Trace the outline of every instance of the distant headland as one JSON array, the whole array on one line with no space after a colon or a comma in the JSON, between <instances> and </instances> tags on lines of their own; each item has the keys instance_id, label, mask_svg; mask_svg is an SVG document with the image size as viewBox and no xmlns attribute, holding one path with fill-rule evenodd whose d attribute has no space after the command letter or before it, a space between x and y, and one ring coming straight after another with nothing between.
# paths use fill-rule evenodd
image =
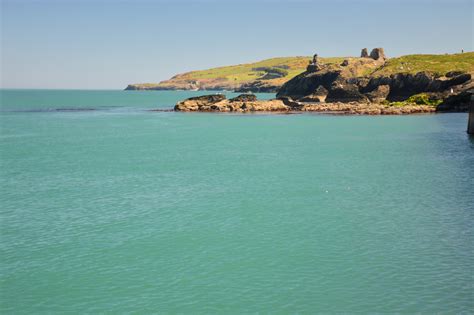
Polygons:
<instances>
[{"instance_id":1,"label":"distant headland","mask_svg":"<svg viewBox=\"0 0 474 315\"><path fill-rule=\"evenodd\" d=\"M276 93L283 84L307 69L308 61L313 57L305 56L267 59L259 62L229 66L189 72L175 75L171 79L157 83L140 83L127 85L126 90L222 90L242 92L267 92ZM474 73L474 52L467 52L458 54L434 55L409 55L392 58L386 58L384 53L384 62L377 62L373 65L369 62L360 62L360 60L371 59L367 49L363 49L359 58L351 57L319 57L319 63L329 66L335 67L346 64L345 70L350 69L352 76L357 77L365 76L370 78L374 77L387 76L398 73L413 74L420 72L428 72L438 75L443 75L449 72L455 71L467 73Z\"/></svg>"}]
</instances>

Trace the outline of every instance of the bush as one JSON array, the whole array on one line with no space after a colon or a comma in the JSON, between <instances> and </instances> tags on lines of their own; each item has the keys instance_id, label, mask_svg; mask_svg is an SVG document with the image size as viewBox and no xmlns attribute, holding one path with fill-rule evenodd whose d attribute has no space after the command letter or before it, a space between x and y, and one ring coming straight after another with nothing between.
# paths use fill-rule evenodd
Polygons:
<instances>
[{"instance_id":1,"label":"bush","mask_svg":"<svg viewBox=\"0 0 474 315\"><path fill-rule=\"evenodd\" d=\"M443 101L441 100L430 97L428 94L422 93L418 94L417 94L410 97L405 101L408 103L414 103L418 105L425 105L436 106L438 105Z\"/></svg>"}]
</instances>

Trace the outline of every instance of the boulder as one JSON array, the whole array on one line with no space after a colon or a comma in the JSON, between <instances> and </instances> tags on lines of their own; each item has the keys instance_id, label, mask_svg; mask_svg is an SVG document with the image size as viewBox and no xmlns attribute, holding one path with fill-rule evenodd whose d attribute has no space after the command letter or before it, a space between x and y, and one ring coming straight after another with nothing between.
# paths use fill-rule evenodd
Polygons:
<instances>
[{"instance_id":1,"label":"boulder","mask_svg":"<svg viewBox=\"0 0 474 315\"><path fill-rule=\"evenodd\" d=\"M229 102L241 102L256 101L257 99L256 95L252 94L241 94L236 97L230 99Z\"/></svg>"},{"instance_id":2,"label":"boulder","mask_svg":"<svg viewBox=\"0 0 474 315\"><path fill-rule=\"evenodd\" d=\"M188 101L192 101L208 103L215 103L223 100L226 99L226 96L222 94L215 94L211 95L207 95L192 97L187 99Z\"/></svg>"},{"instance_id":3,"label":"boulder","mask_svg":"<svg viewBox=\"0 0 474 315\"><path fill-rule=\"evenodd\" d=\"M314 93L319 86L323 86L327 90L335 80L340 77L340 71L336 70L326 70L320 72L312 73L304 72L290 80L285 83L279 90L276 97L288 96L294 99L299 99L306 96Z\"/></svg>"},{"instance_id":4,"label":"boulder","mask_svg":"<svg viewBox=\"0 0 474 315\"><path fill-rule=\"evenodd\" d=\"M341 64L342 67L345 67L349 65L349 60L345 59Z\"/></svg>"},{"instance_id":5,"label":"boulder","mask_svg":"<svg viewBox=\"0 0 474 315\"><path fill-rule=\"evenodd\" d=\"M280 100L284 103L283 104L292 108L296 108L301 107L301 104L298 102L292 99L291 97L283 96L284 97L279 97L278 100Z\"/></svg>"},{"instance_id":6,"label":"boulder","mask_svg":"<svg viewBox=\"0 0 474 315\"><path fill-rule=\"evenodd\" d=\"M328 102L367 102L368 100L366 96L359 92L358 85L349 83L342 81L335 81L328 90L328 94L326 100Z\"/></svg>"},{"instance_id":7,"label":"boulder","mask_svg":"<svg viewBox=\"0 0 474 315\"><path fill-rule=\"evenodd\" d=\"M183 101L179 102L175 105L174 109L178 111L191 111L198 110L203 106L209 106L223 101L227 101L225 95L221 94L214 94L212 95L206 95L194 97L189 98Z\"/></svg>"},{"instance_id":8,"label":"boulder","mask_svg":"<svg viewBox=\"0 0 474 315\"><path fill-rule=\"evenodd\" d=\"M207 95L204 96L189 98L176 104L174 108L175 111L192 111L215 112L238 112L261 111L286 111L290 110L290 107L285 105L283 101L275 99L269 100L256 100L256 98L246 95L240 95L234 99L228 100L223 97L216 97L216 95Z\"/></svg>"},{"instance_id":9,"label":"boulder","mask_svg":"<svg viewBox=\"0 0 474 315\"><path fill-rule=\"evenodd\" d=\"M369 99L371 102L380 103L384 101L387 97L389 94L390 90L390 86L388 85L378 85L376 89L372 91L365 94Z\"/></svg>"},{"instance_id":10,"label":"boulder","mask_svg":"<svg viewBox=\"0 0 474 315\"><path fill-rule=\"evenodd\" d=\"M455 77L466 73L462 71L451 71L447 73L444 75L448 78L450 78Z\"/></svg>"},{"instance_id":11,"label":"boulder","mask_svg":"<svg viewBox=\"0 0 474 315\"><path fill-rule=\"evenodd\" d=\"M451 95L444 99L442 103L437 106L436 111L443 112L467 112L472 101L472 98L474 94L474 88L472 89L463 91L457 94Z\"/></svg>"},{"instance_id":12,"label":"boulder","mask_svg":"<svg viewBox=\"0 0 474 315\"><path fill-rule=\"evenodd\" d=\"M316 103L321 102L325 102L326 98L328 94L328 90L321 85L316 88L316 89L313 93L304 97L300 99L298 99L299 102Z\"/></svg>"}]
</instances>

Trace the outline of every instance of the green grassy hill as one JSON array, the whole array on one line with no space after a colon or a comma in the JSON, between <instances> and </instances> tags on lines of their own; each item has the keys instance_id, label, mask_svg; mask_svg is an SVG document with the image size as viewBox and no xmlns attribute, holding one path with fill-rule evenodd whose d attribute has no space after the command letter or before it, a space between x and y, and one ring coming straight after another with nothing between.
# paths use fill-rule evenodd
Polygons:
<instances>
[{"instance_id":1,"label":"green grassy hill","mask_svg":"<svg viewBox=\"0 0 474 315\"><path fill-rule=\"evenodd\" d=\"M474 73L474 52L466 52L468 53L444 55L409 55L388 59L384 66L381 67L372 73L371 76L388 75L395 73L410 73L414 74L421 71L428 71L442 75L450 71L461 71L469 73Z\"/></svg>"},{"instance_id":2,"label":"green grassy hill","mask_svg":"<svg viewBox=\"0 0 474 315\"><path fill-rule=\"evenodd\" d=\"M177 75L168 80L157 83L130 84L127 88L140 90L153 89L225 89L230 90L239 88L241 85L259 80L270 86L279 86L305 70L311 57L307 56L300 56L296 57L284 57L267 59L259 62L220 67L204 70L193 71ZM440 74L444 74L450 71L460 71L474 73L474 51L461 54L441 55L409 55L388 59L384 65L376 67L357 68L353 75L360 76L375 76L390 75L396 73L416 73L422 71L427 71ZM352 57L334 57L330 58L320 58L321 63L337 67L345 59L352 61L359 59Z\"/></svg>"}]
</instances>

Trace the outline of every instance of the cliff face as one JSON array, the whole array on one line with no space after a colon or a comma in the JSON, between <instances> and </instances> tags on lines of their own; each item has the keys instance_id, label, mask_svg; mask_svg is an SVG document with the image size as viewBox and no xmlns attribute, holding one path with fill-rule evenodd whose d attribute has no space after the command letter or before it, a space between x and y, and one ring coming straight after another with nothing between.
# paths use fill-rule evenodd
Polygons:
<instances>
[{"instance_id":1,"label":"cliff face","mask_svg":"<svg viewBox=\"0 0 474 315\"><path fill-rule=\"evenodd\" d=\"M468 93L472 84L471 74L460 71L451 71L443 74L425 71L414 73L406 73L402 72L389 75L377 75L377 71L386 67L386 59L382 49L374 49L368 57L354 58L346 60L338 66L330 66L322 64L308 66L307 70L284 84L277 93L277 97L288 97L295 100L318 102L324 101L329 102L373 102L378 103L386 101L404 101L423 92L427 98L434 103L444 103L439 109L444 109L455 102L447 100L462 100L461 96L457 98L455 96L461 93ZM372 74L366 75L356 75L364 72ZM366 56L368 52L363 50L362 56Z\"/></svg>"}]
</instances>

